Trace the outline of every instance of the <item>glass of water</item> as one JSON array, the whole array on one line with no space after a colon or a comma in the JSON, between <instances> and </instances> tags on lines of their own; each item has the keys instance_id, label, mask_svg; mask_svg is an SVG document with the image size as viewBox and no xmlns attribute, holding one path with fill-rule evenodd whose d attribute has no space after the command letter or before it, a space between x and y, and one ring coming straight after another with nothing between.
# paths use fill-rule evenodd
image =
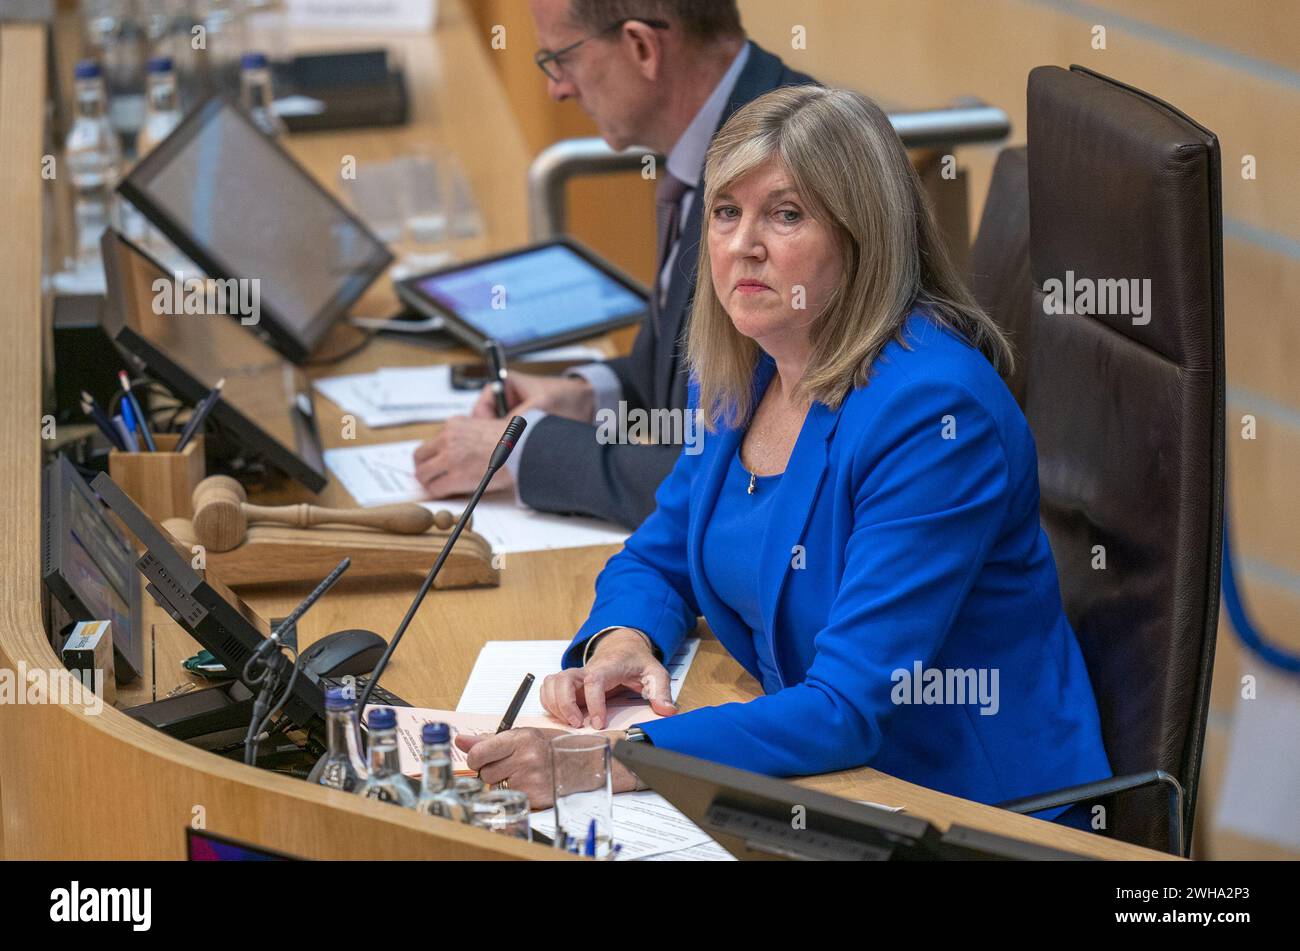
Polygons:
<instances>
[{"instance_id":1,"label":"glass of water","mask_svg":"<svg viewBox=\"0 0 1300 951\"><path fill-rule=\"evenodd\" d=\"M529 802L526 794L522 791L506 789L493 789L480 792L474 796L470 804L470 824L493 832L531 841L529 814Z\"/></svg>"},{"instance_id":2,"label":"glass of water","mask_svg":"<svg viewBox=\"0 0 1300 951\"><path fill-rule=\"evenodd\" d=\"M569 734L554 738L550 746L554 781L555 841L557 847L566 849L576 844L579 854L585 854L589 836L594 832L596 858L605 858L612 845L612 784L610 743L607 737L597 734Z\"/></svg>"}]
</instances>

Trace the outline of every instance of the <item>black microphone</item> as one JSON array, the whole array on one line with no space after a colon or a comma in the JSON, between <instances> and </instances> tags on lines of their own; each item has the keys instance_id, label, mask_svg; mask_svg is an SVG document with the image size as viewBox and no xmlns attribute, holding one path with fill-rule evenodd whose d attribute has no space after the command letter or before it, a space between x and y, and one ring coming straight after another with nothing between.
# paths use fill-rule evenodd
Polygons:
<instances>
[{"instance_id":1,"label":"black microphone","mask_svg":"<svg viewBox=\"0 0 1300 951\"><path fill-rule=\"evenodd\" d=\"M493 452L488 465L488 478L502 467L510 455L527 425L526 420L519 416L514 416L508 424L497 446Z\"/></svg>"},{"instance_id":2,"label":"black microphone","mask_svg":"<svg viewBox=\"0 0 1300 951\"><path fill-rule=\"evenodd\" d=\"M456 542L492 478L508 458L526 427L526 419L515 415L510 421L491 456L485 473L454 527L437 559L427 575L391 640L371 673L369 680L356 706L355 715L360 720L373 689L387 665L397 645L434 582L452 548Z\"/></svg>"},{"instance_id":3,"label":"black microphone","mask_svg":"<svg viewBox=\"0 0 1300 951\"><path fill-rule=\"evenodd\" d=\"M350 566L350 558L345 557L315 589L273 630L270 637L263 640L257 647L245 668L246 673L254 658L260 658L282 644L296 650L297 640L296 623L334 584ZM287 632L289 637L283 637Z\"/></svg>"}]
</instances>

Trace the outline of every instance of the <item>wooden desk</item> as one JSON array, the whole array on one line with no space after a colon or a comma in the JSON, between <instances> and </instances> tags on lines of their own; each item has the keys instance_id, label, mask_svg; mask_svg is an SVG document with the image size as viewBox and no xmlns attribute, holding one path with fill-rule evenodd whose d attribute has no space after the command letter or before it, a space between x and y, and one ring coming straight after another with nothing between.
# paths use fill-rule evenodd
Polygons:
<instances>
[{"instance_id":1,"label":"wooden desk","mask_svg":"<svg viewBox=\"0 0 1300 951\"><path fill-rule=\"evenodd\" d=\"M97 718L66 707L46 706L0 711L0 774L5 854L9 857L180 857L183 827L199 809L211 830L298 855L321 858L551 858L548 850L408 814L230 762L170 740L109 709ZM394 133L338 133L295 137L289 147L325 184L337 187L339 156L353 154L361 161L386 157L428 138L454 139L483 208L490 236L467 254L524 241L522 192L527 156L460 3L444 2L445 22L433 37L403 38L416 107L413 127ZM453 708L482 644L489 639L561 638L577 629L589 608L594 578L614 548L590 548L509 556L499 589L435 592L426 599L383 683L417 705ZM12 412L0 416L0 439L25 451L0 458L1 528L12 542L3 554L0 654L6 665L53 666L56 662L41 632L34 552L38 550L39 451L30 421L39 418L38 339L31 313L39 309L39 262L10 253L32 245L24 225L2 239L0 284L18 292L0 302L0 325L10 336L3 387ZM943 829L955 821L1099 857L1162 859L1162 855L936 793L865 768L800 781L807 786L847 797L901 805ZM335 629L362 626L390 636L409 603L415 583L345 580L304 618L299 633L304 645ZM706 639L680 699L684 708L752 698L760 688L705 631ZM150 603L149 627L155 659L141 683L118 693L127 705L162 695L186 678L178 663L199 647ZM39 144L36 89L19 87L23 116L0 108L0 160L32 163ZM35 28L4 28L0 38L0 85L9 103L11 77L41 76L41 49ZM338 373L469 356L465 352L441 354L379 339L361 353L319 373ZM240 593L266 617L287 613L312 584L248 587ZM416 426L371 432L358 423L358 443L426 437L432 428ZM325 445L342 445L337 407L317 399ZM39 191L25 190L14 220L40 227ZM391 292L379 285L362 301L361 312L379 314L392 310ZM88 790L84 810L71 814L58 790ZM320 497L325 504L350 503L334 483Z\"/></svg>"},{"instance_id":2,"label":"wooden desk","mask_svg":"<svg viewBox=\"0 0 1300 951\"><path fill-rule=\"evenodd\" d=\"M440 822L231 762L165 737L110 708L95 715L80 707L47 703L0 705L0 852L6 859L182 859L185 827L202 823L209 830L306 858L570 859L549 849L457 824ZM0 667L7 672L41 670L67 682L45 636L39 575L41 431L44 412L41 237L44 228L41 159L45 113L46 40L43 26L5 23L0 28L0 256L0 330L7 343L0 351L0 394L6 406L0 425L0 535L6 542L0 556ZM443 22L432 35L403 38L417 121L391 139L374 133L315 137L318 161L338 161L341 146L362 157L403 149L402 140L458 137L455 143L478 193L486 223L505 244L523 239L522 196L528 159L477 32L459 0L443 0ZM176 641L173 629L158 636L167 645Z\"/></svg>"}]
</instances>

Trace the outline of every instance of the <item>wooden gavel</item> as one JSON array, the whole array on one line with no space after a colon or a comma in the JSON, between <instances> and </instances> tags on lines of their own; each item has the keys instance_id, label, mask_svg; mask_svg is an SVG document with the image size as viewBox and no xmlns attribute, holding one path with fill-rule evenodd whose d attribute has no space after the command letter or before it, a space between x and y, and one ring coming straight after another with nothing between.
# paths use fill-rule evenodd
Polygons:
<instances>
[{"instance_id":1,"label":"wooden gavel","mask_svg":"<svg viewBox=\"0 0 1300 951\"><path fill-rule=\"evenodd\" d=\"M395 504L366 509L330 509L303 503L281 506L262 506L249 504L243 486L233 478L218 475L208 477L199 482L192 494L194 537L207 549L214 552L225 552L234 549L244 541L248 523L275 523L303 529L324 524L342 524L367 527L399 534L422 534L436 521L433 513L414 503Z\"/></svg>"}]
</instances>

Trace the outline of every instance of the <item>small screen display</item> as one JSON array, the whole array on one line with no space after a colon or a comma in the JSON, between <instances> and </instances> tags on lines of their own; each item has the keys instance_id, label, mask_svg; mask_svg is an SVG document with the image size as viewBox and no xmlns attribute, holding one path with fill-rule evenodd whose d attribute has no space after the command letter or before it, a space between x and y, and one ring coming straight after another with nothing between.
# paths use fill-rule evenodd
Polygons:
<instances>
[{"instance_id":1,"label":"small screen display","mask_svg":"<svg viewBox=\"0 0 1300 951\"><path fill-rule=\"evenodd\" d=\"M646 305L643 298L570 248L562 245L552 245L421 279L414 284L423 293L483 335L498 341L508 349L520 349L535 339L572 333L642 313Z\"/></svg>"},{"instance_id":2,"label":"small screen display","mask_svg":"<svg viewBox=\"0 0 1300 951\"><path fill-rule=\"evenodd\" d=\"M226 837L187 827L187 860L209 862L217 861L287 861L289 857Z\"/></svg>"}]
</instances>

